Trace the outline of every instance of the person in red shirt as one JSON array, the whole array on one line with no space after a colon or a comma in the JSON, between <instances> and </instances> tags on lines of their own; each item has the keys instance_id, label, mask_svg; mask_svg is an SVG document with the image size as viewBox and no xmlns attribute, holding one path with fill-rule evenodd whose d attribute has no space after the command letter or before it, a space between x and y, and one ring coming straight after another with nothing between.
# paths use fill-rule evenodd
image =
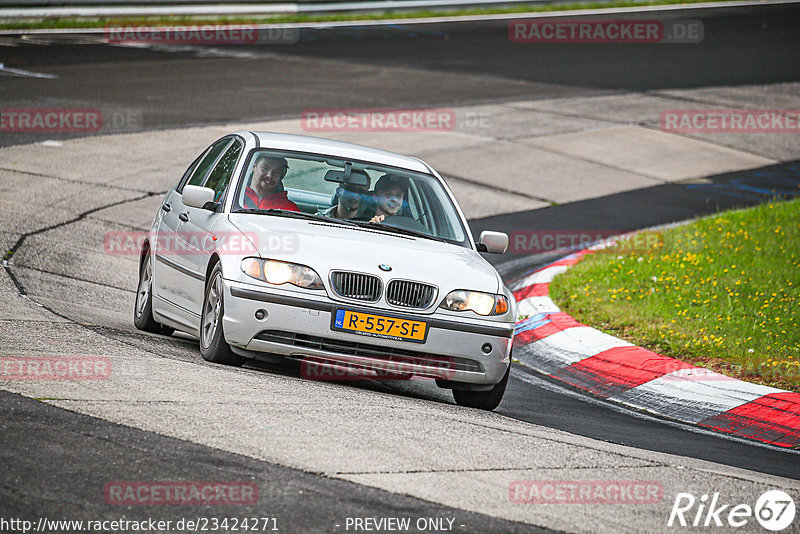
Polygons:
<instances>
[{"instance_id":1,"label":"person in red shirt","mask_svg":"<svg viewBox=\"0 0 800 534\"><path fill-rule=\"evenodd\" d=\"M283 158L270 156L266 154L262 154L256 157L249 188L245 188L244 209L279 209L291 211L300 211L296 204L288 199L288 194L284 189L282 181L288 169L288 162Z\"/></svg>"}]
</instances>

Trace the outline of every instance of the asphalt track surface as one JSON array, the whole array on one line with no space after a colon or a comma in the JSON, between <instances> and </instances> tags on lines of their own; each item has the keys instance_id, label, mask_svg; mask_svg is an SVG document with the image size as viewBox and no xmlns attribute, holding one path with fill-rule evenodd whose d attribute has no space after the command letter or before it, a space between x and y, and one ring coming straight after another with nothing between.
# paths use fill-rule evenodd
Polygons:
<instances>
[{"instance_id":1,"label":"asphalt track surface","mask_svg":"<svg viewBox=\"0 0 800 534\"><path fill-rule=\"evenodd\" d=\"M60 80L7 76L0 77L0 101L19 107L83 103L86 107L135 109L143 114L142 129L149 129L296 116L308 108L420 107L602 94L631 90L652 92L660 89L784 82L800 80L797 52L800 47L800 9L795 4L735 9L673 11L657 18L665 20L701 19L705 29L704 41L696 44L517 44L509 42L507 21L391 26L301 30L297 44L219 46L212 50L167 45L158 49L71 44L96 41L103 35L83 42L79 36L37 37L19 41L19 46L0 46L0 62L12 68L58 75ZM40 140L37 135L6 133L0 137L0 146Z\"/></svg>"},{"instance_id":2,"label":"asphalt track surface","mask_svg":"<svg viewBox=\"0 0 800 534\"><path fill-rule=\"evenodd\" d=\"M0 409L3 414L0 456L3 460L5 486L15 481L18 491L0 490L3 500L0 511L3 517L41 517L53 519L86 520L125 518L130 521L145 521L149 518L175 521L199 516L209 518L259 518L258 524L286 532L342 532L347 517L424 517L453 519L456 532L549 532L548 530L454 509L340 480L315 475L180 440L169 438L45 405L35 400L0 391ZM259 490L257 504L200 508L193 506L128 506L112 505L97 496L103 495L103 481L146 480L244 481L256 483ZM28 448L32 443L38 444L36 453Z\"/></svg>"},{"instance_id":3,"label":"asphalt track surface","mask_svg":"<svg viewBox=\"0 0 800 534\"><path fill-rule=\"evenodd\" d=\"M25 70L58 73L61 82L25 77L0 76L0 101L17 107L55 105L62 102L143 110L145 130L291 116L311 107L414 107L605 93L621 90L654 91L665 88L800 81L800 9L793 6L766 6L747 9L676 13L672 17L702 19L708 37L698 45L621 45L541 46L520 51L508 42L506 22L303 32L299 43L290 47L264 46L242 47L241 53L260 55L258 60L232 57L199 57L192 49L171 51L73 44L67 39L0 49L0 62ZM148 479L170 472L172 459L181 458L181 477L191 468L194 480L232 478L255 472L273 482L285 477L289 487L316 492L313 501L286 494L272 496L277 507L285 506L308 523L298 523L298 531L321 526L335 507L352 506L352 515L385 515L402 511L419 515L465 514L422 501L310 475L74 414L14 395L2 393L2 448L7 480L39 481L26 495L3 490L3 508L34 514L82 509L89 518L84 491L94 491L91 481L115 477L91 477L71 495L55 493L75 485L48 485L59 478L74 480L73 466L91 464L88 451L121 477ZM799 480L797 455L683 429L655 419L644 419L583 400L553 388L541 387L517 375L510 380L506 397L497 412L508 416L610 442L708 460ZM641 228L765 200L767 195L754 194L735 196L708 188L699 190L677 185L667 185L576 203L473 221L473 231L485 228L509 230L523 221L526 227L629 229ZM469 513L474 531L514 531L521 526ZM3 134L0 145L7 146L40 139L23 134ZM728 183L748 176L737 173L712 178L712 183ZM398 390L398 394L416 394L394 384L363 386ZM536 265L529 264L507 269L509 278ZM44 444L33 453L23 451L25 444ZM32 503L30 497L45 494L47 503ZM136 465L135 472L118 471L121 464ZM185 347L186 339L176 338L168 343ZM470 73L469 84L462 78L447 75ZM410 67L404 75L397 74L397 68ZM780 171L795 173L787 163ZM311 501L317 509L303 509Z\"/></svg>"}]
</instances>

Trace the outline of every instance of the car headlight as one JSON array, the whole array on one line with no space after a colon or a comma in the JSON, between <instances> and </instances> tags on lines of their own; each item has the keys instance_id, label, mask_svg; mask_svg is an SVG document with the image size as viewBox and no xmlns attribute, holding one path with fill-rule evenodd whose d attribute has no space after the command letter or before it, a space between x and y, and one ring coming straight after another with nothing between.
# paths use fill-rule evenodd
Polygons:
<instances>
[{"instance_id":1,"label":"car headlight","mask_svg":"<svg viewBox=\"0 0 800 534\"><path fill-rule=\"evenodd\" d=\"M242 271L247 275L253 278L264 281L274 285L280 285L288 283L306 289L323 289L324 286L319 276L314 270L307 266L274 260L254 258L245 258L241 264Z\"/></svg>"},{"instance_id":2,"label":"car headlight","mask_svg":"<svg viewBox=\"0 0 800 534\"><path fill-rule=\"evenodd\" d=\"M505 313L509 310L508 302L505 296L480 292L463 290L454 290L447 295L441 303L440 308L455 311L473 311L478 314L486 316L491 315L500 315Z\"/></svg>"}]
</instances>

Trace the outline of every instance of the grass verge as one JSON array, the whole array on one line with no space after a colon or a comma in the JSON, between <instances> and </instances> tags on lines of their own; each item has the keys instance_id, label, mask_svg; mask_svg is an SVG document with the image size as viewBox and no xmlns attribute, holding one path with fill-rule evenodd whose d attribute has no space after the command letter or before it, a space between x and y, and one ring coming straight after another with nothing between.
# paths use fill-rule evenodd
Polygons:
<instances>
[{"instance_id":1,"label":"grass verge","mask_svg":"<svg viewBox=\"0 0 800 534\"><path fill-rule=\"evenodd\" d=\"M651 246L642 247L623 242L602 252L590 255L563 275L558 276L550 286L551 296L558 306L581 322L661 354L693 363L739 379L800 392L800 200L764 204L747 210L724 213L664 232L659 239L640 240L636 243L651 242Z\"/></svg>"},{"instance_id":2,"label":"grass verge","mask_svg":"<svg viewBox=\"0 0 800 534\"><path fill-rule=\"evenodd\" d=\"M265 16L244 15L240 16L164 16L66 17L45 17L29 18L22 20L0 19L0 30L60 29L103 28L107 26L139 25L156 26L186 25L251 24L301 23L310 22L367 21L440 17L567 11L586 9L603 9L650 6L724 2L729 0L653 0L647 1L620 0L607 2L595 2L540 5L542 4L512 6L506 7L447 10L393 11L374 13L298 14L280 14Z\"/></svg>"}]
</instances>

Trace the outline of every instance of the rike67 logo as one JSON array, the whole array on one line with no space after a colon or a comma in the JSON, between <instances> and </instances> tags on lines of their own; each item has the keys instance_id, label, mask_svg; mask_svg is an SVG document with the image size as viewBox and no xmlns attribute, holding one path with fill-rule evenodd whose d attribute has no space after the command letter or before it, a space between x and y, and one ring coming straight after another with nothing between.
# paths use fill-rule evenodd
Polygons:
<instances>
[{"instance_id":1,"label":"rike67 logo","mask_svg":"<svg viewBox=\"0 0 800 534\"><path fill-rule=\"evenodd\" d=\"M699 499L690 493L678 493L671 511L667 526L694 527L715 527L737 528L747 525L754 517L763 528L775 532L781 531L793 524L796 513L795 501L786 492L779 490L770 490L761 495L756 501L753 507L748 504L725 504L720 499L720 494L715 492L712 496L704 493Z\"/></svg>"}]
</instances>

